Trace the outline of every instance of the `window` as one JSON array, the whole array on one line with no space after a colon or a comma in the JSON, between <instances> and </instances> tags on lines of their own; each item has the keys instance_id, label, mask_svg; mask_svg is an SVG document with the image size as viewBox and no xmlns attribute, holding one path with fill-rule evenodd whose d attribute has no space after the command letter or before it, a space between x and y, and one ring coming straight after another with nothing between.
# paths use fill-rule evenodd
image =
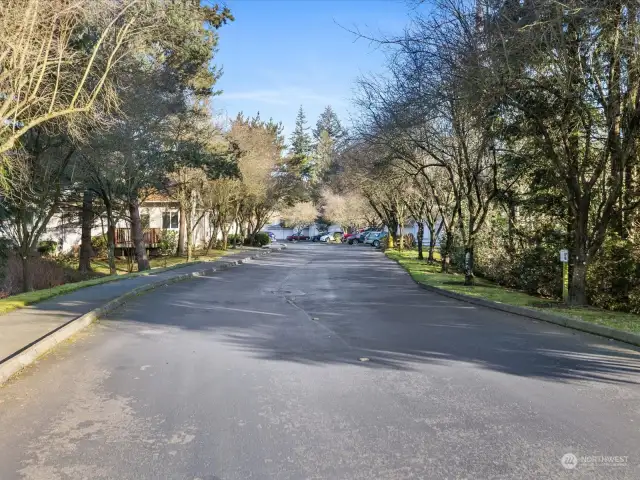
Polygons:
<instances>
[{"instance_id":1,"label":"window","mask_svg":"<svg viewBox=\"0 0 640 480\"><path fill-rule=\"evenodd\" d=\"M162 229L178 229L179 224L178 219L178 211L172 212L163 212L162 217Z\"/></svg>"}]
</instances>

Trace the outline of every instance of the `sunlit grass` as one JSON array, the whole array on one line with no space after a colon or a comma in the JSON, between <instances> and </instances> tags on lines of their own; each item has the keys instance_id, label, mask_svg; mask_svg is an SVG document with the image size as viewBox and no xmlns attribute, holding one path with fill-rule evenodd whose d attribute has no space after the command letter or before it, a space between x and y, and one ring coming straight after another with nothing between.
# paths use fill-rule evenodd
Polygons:
<instances>
[{"instance_id":1,"label":"sunlit grass","mask_svg":"<svg viewBox=\"0 0 640 480\"><path fill-rule=\"evenodd\" d=\"M154 257L150 258L150 265L152 269L157 268L164 268L181 264L186 262L186 257L182 256L168 256L166 257ZM116 270L118 275L137 272L137 264L134 259L131 266L133 270L129 271L130 265L126 258L122 257L118 257L115 262L116 266ZM234 250L221 251L223 250L211 250L205 255L204 251L198 251L194 253L194 261L213 261L222 255L227 252L231 252ZM92 270L96 273L100 274L109 275L110 271L107 259L93 259L91 263ZM77 269L78 265L78 258L65 261L65 266L70 268Z\"/></svg>"},{"instance_id":2,"label":"sunlit grass","mask_svg":"<svg viewBox=\"0 0 640 480\"><path fill-rule=\"evenodd\" d=\"M190 263L186 263L186 257L179 257L175 256L163 258L154 258L150 260L152 269L148 271L137 272L137 265L133 273L128 273L126 267L126 259L117 259L116 264L119 273L115 275L108 275L109 271L108 264L99 260L91 262L95 273L107 274L101 277L62 285L46 289L13 295L0 300L0 316L14 310L83 288L119 280L152 274L200 262L212 261L227 253L233 252L233 250L222 251L218 250L212 250L206 255L202 252L194 256L195 260ZM74 268L73 261L65 262L65 266ZM78 268L76 259L75 268Z\"/></svg>"},{"instance_id":3,"label":"sunlit grass","mask_svg":"<svg viewBox=\"0 0 640 480\"><path fill-rule=\"evenodd\" d=\"M640 316L622 312L616 312L588 307L584 308L569 307L556 300L533 296L521 291L510 289L481 278L476 278L473 286L464 286L464 275L458 273L442 274L440 263L429 264L425 261L417 259L417 250L407 250L400 252L393 250L387 250L385 255L399 262L417 282L436 287L449 291L511 305L536 309L549 312L570 318L576 318L593 323L640 334Z\"/></svg>"}]
</instances>

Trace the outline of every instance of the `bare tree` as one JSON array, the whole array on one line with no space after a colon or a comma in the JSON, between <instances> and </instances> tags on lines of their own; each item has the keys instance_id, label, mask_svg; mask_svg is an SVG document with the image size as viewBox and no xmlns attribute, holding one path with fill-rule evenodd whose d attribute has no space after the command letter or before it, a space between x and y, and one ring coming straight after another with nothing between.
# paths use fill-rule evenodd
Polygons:
<instances>
[{"instance_id":1,"label":"bare tree","mask_svg":"<svg viewBox=\"0 0 640 480\"><path fill-rule=\"evenodd\" d=\"M80 0L72 2L61 0L4 0L0 17L0 57L3 67L0 71L0 151L4 161L9 162L11 158L5 154L15 147L18 139L31 129L46 122L50 127L54 121L75 122L81 117L86 118L95 112L112 110L117 102L112 85L112 73L116 65L126 54L132 41L149 27L149 16L144 16L145 2L134 0L122 2L110 0ZM94 30L82 39L90 48L81 48L77 36L82 29L90 26ZM104 121L104 117L94 116L94 121Z\"/></svg>"},{"instance_id":2,"label":"bare tree","mask_svg":"<svg viewBox=\"0 0 640 480\"><path fill-rule=\"evenodd\" d=\"M22 262L23 291L29 291L33 289L31 266L35 257L38 243L53 216L60 211L60 207L73 188L71 163L77 148L64 136L49 136L39 128L35 128L21 138L22 146L19 167L12 169L11 190L1 201L0 232L15 243Z\"/></svg>"},{"instance_id":3,"label":"bare tree","mask_svg":"<svg viewBox=\"0 0 640 480\"><path fill-rule=\"evenodd\" d=\"M282 211L282 218L285 220L286 224L294 228L298 235L304 228L308 227L314 223L318 216L318 210L312 202L301 202L287 208Z\"/></svg>"}]
</instances>

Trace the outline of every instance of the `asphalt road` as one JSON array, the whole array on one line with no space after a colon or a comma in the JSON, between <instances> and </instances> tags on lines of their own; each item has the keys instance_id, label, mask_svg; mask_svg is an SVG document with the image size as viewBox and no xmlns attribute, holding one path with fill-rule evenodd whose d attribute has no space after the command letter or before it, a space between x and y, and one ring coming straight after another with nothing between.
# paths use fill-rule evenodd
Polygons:
<instances>
[{"instance_id":1,"label":"asphalt road","mask_svg":"<svg viewBox=\"0 0 640 480\"><path fill-rule=\"evenodd\" d=\"M615 342L453 300L420 290L399 267L368 247L297 244L268 258L207 277L198 278L144 295L50 354L0 390L0 479L202 479L215 480L278 479L439 479L640 478L640 351ZM569 452L577 457L577 467L566 470L560 459ZM615 465L600 456L617 457Z\"/></svg>"}]
</instances>

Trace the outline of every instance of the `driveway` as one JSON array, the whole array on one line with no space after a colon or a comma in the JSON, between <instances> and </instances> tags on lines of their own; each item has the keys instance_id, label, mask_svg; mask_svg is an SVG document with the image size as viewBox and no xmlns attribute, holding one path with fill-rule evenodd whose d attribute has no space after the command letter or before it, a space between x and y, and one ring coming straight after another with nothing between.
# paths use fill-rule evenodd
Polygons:
<instances>
[{"instance_id":1,"label":"driveway","mask_svg":"<svg viewBox=\"0 0 640 480\"><path fill-rule=\"evenodd\" d=\"M300 243L248 265L166 287L138 298L50 354L0 390L0 479L187 479L230 480L261 479L439 479L640 478L640 351L616 342L460 302L419 289L403 270L370 247Z\"/></svg>"}]
</instances>

